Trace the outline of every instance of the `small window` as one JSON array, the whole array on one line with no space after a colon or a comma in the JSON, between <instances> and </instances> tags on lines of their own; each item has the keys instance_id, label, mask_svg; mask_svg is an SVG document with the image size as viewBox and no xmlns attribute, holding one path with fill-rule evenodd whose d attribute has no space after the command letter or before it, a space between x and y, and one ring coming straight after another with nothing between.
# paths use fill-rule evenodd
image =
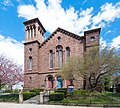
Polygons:
<instances>
[{"instance_id":1,"label":"small window","mask_svg":"<svg viewBox=\"0 0 120 108\"><path fill-rule=\"evenodd\" d=\"M32 52L32 48L29 48L29 52Z\"/></svg>"},{"instance_id":2,"label":"small window","mask_svg":"<svg viewBox=\"0 0 120 108\"><path fill-rule=\"evenodd\" d=\"M32 70L32 61L33 63L32 57L29 57L29 69Z\"/></svg>"},{"instance_id":3,"label":"small window","mask_svg":"<svg viewBox=\"0 0 120 108\"><path fill-rule=\"evenodd\" d=\"M58 40L58 45L61 41L61 37L59 35Z\"/></svg>"},{"instance_id":4,"label":"small window","mask_svg":"<svg viewBox=\"0 0 120 108\"><path fill-rule=\"evenodd\" d=\"M66 47L66 63L68 63L70 56L70 48L68 47Z\"/></svg>"},{"instance_id":5,"label":"small window","mask_svg":"<svg viewBox=\"0 0 120 108\"><path fill-rule=\"evenodd\" d=\"M50 50L49 61L50 59L50 68L53 68L53 52L54 51Z\"/></svg>"},{"instance_id":6,"label":"small window","mask_svg":"<svg viewBox=\"0 0 120 108\"><path fill-rule=\"evenodd\" d=\"M59 40L62 38L59 36L58 39Z\"/></svg>"},{"instance_id":7,"label":"small window","mask_svg":"<svg viewBox=\"0 0 120 108\"><path fill-rule=\"evenodd\" d=\"M91 42L94 42L95 41L95 37L93 35L90 39Z\"/></svg>"},{"instance_id":8,"label":"small window","mask_svg":"<svg viewBox=\"0 0 120 108\"><path fill-rule=\"evenodd\" d=\"M30 84L32 81L32 77L30 75L29 80Z\"/></svg>"}]
</instances>

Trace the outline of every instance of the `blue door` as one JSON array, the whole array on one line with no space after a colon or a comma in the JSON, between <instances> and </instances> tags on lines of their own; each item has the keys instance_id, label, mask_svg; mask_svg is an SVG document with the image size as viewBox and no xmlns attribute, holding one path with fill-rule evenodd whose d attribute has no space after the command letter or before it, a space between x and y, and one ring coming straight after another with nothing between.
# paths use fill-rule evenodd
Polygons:
<instances>
[{"instance_id":1,"label":"blue door","mask_svg":"<svg viewBox=\"0 0 120 108\"><path fill-rule=\"evenodd\" d=\"M62 79L59 75L59 77L57 77L57 88L62 88Z\"/></svg>"}]
</instances>

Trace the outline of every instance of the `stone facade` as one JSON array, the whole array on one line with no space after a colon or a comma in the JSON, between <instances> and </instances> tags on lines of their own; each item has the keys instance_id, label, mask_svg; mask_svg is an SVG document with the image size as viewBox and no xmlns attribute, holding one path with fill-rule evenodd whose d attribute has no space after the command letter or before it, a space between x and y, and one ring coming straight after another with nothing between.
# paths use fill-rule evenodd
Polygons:
<instances>
[{"instance_id":1,"label":"stone facade","mask_svg":"<svg viewBox=\"0 0 120 108\"><path fill-rule=\"evenodd\" d=\"M83 55L84 52L97 45L99 45L99 42L100 28L99 28L92 30L86 31L84 32L84 36L79 36L63 29L61 28L57 28L45 41L44 37L44 33L46 32L44 28L40 22L38 18L37 18L24 22L25 28L25 33L24 52L24 87L29 89L36 88L58 88L62 87L64 88L68 86L70 83L70 81L66 81L61 79L59 81L58 77L61 78L61 77L56 75L57 71L61 68L58 65L58 61L63 64L66 63L67 57L67 48L71 49L70 50L70 56ZM73 81L73 84L75 88L80 88L83 86L83 82L82 78L77 81ZM59 59L57 62L57 56L58 58L57 51L57 47L61 47L62 49L62 53L58 53L61 54ZM52 69L50 66L50 59L52 59ZM52 51L52 58L50 58L50 51ZM58 83L59 83L59 87L58 87Z\"/></svg>"}]
</instances>

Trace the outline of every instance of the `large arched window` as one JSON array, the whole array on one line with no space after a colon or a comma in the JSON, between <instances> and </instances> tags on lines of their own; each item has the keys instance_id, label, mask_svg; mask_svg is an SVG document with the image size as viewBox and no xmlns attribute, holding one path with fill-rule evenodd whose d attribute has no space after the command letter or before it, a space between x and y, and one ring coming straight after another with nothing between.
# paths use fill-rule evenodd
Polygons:
<instances>
[{"instance_id":1,"label":"large arched window","mask_svg":"<svg viewBox=\"0 0 120 108\"><path fill-rule=\"evenodd\" d=\"M66 47L66 63L68 63L70 56L70 48L68 47Z\"/></svg>"},{"instance_id":2,"label":"large arched window","mask_svg":"<svg viewBox=\"0 0 120 108\"><path fill-rule=\"evenodd\" d=\"M60 45L59 44L56 48L56 61L57 67L62 67L63 61L63 47Z\"/></svg>"},{"instance_id":3,"label":"large arched window","mask_svg":"<svg viewBox=\"0 0 120 108\"><path fill-rule=\"evenodd\" d=\"M31 55L29 58L29 69L32 70L32 63L33 61Z\"/></svg>"},{"instance_id":4,"label":"large arched window","mask_svg":"<svg viewBox=\"0 0 120 108\"><path fill-rule=\"evenodd\" d=\"M53 52L54 51L50 50L49 58L50 62L50 68L53 68Z\"/></svg>"}]
</instances>

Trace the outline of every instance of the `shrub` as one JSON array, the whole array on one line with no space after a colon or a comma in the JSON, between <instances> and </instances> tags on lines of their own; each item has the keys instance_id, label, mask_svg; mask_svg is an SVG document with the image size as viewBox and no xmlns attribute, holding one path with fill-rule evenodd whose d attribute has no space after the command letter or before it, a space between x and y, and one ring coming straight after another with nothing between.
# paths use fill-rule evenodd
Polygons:
<instances>
[{"instance_id":1,"label":"shrub","mask_svg":"<svg viewBox=\"0 0 120 108\"><path fill-rule=\"evenodd\" d=\"M53 92L58 93L64 93L65 98L67 95L67 88L60 88L58 89L57 89Z\"/></svg>"},{"instance_id":2,"label":"shrub","mask_svg":"<svg viewBox=\"0 0 120 108\"><path fill-rule=\"evenodd\" d=\"M36 96L36 93L34 92L23 92L23 100L26 100L32 97Z\"/></svg>"},{"instance_id":3,"label":"shrub","mask_svg":"<svg viewBox=\"0 0 120 108\"><path fill-rule=\"evenodd\" d=\"M64 99L64 93L54 93L50 94L50 98L49 96L50 101L60 101Z\"/></svg>"},{"instance_id":4,"label":"shrub","mask_svg":"<svg viewBox=\"0 0 120 108\"><path fill-rule=\"evenodd\" d=\"M37 96L38 95L41 94L39 93L43 91L43 89L33 89L29 91L31 92L35 92Z\"/></svg>"},{"instance_id":5,"label":"shrub","mask_svg":"<svg viewBox=\"0 0 120 108\"><path fill-rule=\"evenodd\" d=\"M15 102L13 101L18 102L19 98L19 95L17 94L6 94L8 95L4 95L0 96L0 101L11 102Z\"/></svg>"},{"instance_id":6,"label":"shrub","mask_svg":"<svg viewBox=\"0 0 120 108\"><path fill-rule=\"evenodd\" d=\"M67 92L67 88L59 88L56 90L66 90Z\"/></svg>"},{"instance_id":7,"label":"shrub","mask_svg":"<svg viewBox=\"0 0 120 108\"><path fill-rule=\"evenodd\" d=\"M89 95L90 92L86 90L76 90L72 93L74 94L77 95L86 96L84 95Z\"/></svg>"},{"instance_id":8,"label":"shrub","mask_svg":"<svg viewBox=\"0 0 120 108\"><path fill-rule=\"evenodd\" d=\"M6 90L3 92L7 93L11 93L13 91L9 90Z\"/></svg>"}]
</instances>

